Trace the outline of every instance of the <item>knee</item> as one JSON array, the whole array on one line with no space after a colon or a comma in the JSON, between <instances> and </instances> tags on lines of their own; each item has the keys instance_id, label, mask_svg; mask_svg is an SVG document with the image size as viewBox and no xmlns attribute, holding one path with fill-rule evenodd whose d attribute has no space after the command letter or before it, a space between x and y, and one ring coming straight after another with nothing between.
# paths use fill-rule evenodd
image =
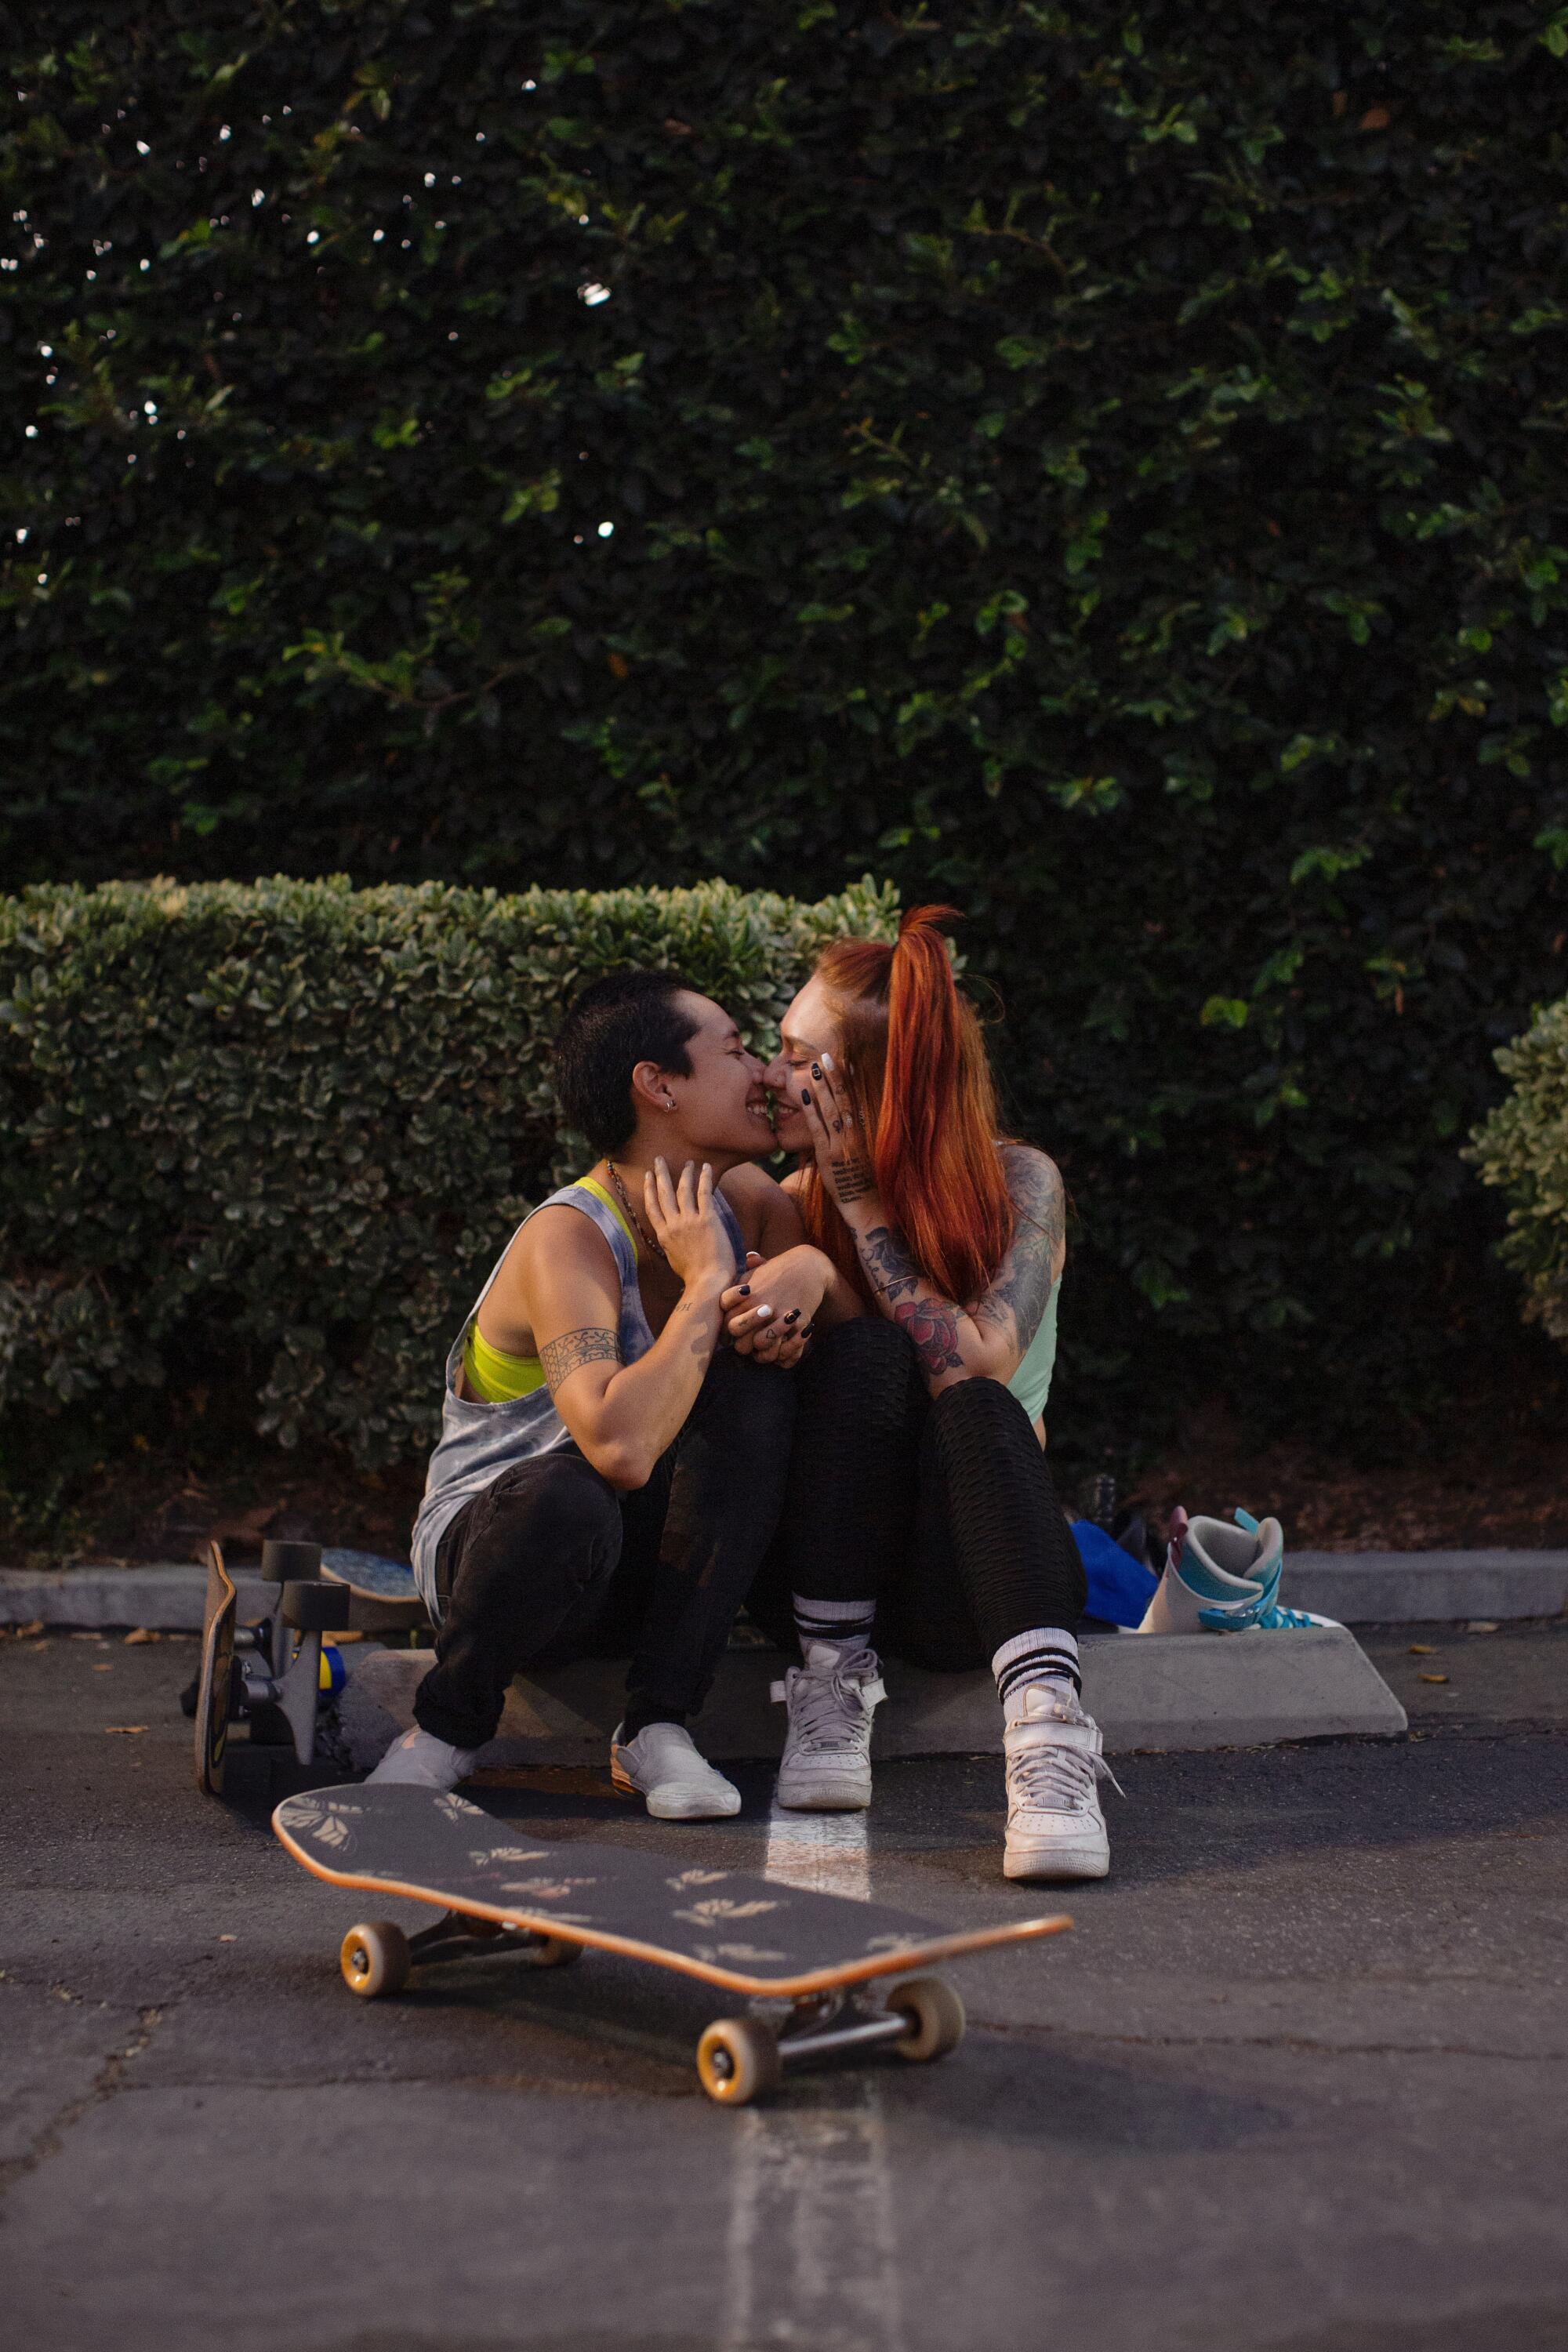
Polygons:
<instances>
[{"instance_id":1,"label":"knee","mask_svg":"<svg viewBox=\"0 0 1568 2352\"><path fill-rule=\"evenodd\" d=\"M793 1433L795 1408L795 1374L727 1350L716 1357L709 1375L715 1403L724 1423L726 1440L748 1454L787 1450Z\"/></svg>"},{"instance_id":2,"label":"knee","mask_svg":"<svg viewBox=\"0 0 1568 2352\"><path fill-rule=\"evenodd\" d=\"M915 1348L903 1329L879 1317L861 1317L816 1336L802 1372L803 1389L817 1414L851 1415L858 1430L900 1430L907 1425L912 1406L924 1400L924 1381Z\"/></svg>"},{"instance_id":3,"label":"knee","mask_svg":"<svg viewBox=\"0 0 1568 2352\"><path fill-rule=\"evenodd\" d=\"M1026 1440L1031 1455L1039 1455L1038 1439L1024 1408L1005 1384L988 1377L972 1377L945 1388L932 1401L931 1429L932 1442L939 1446L1021 1445Z\"/></svg>"},{"instance_id":4,"label":"knee","mask_svg":"<svg viewBox=\"0 0 1568 2352\"><path fill-rule=\"evenodd\" d=\"M616 1496L591 1465L573 1454L558 1454L531 1465L514 1481L504 1476L489 1493L489 1537L521 1558L573 1561L584 1574L603 1558L608 1545L612 1562L620 1538L620 1516Z\"/></svg>"}]
</instances>

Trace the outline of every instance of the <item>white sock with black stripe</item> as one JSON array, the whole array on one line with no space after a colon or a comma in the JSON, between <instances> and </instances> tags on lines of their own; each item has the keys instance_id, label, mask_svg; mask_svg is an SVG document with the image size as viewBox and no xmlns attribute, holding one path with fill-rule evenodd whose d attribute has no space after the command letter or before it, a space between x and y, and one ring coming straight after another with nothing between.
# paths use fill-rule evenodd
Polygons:
<instances>
[{"instance_id":1,"label":"white sock with black stripe","mask_svg":"<svg viewBox=\"0 0 1568 2352\"><path fill-rule=\"evenodd\" d=\"M992 1668L1005 1713L1010 1697L1034 1684L1052 1681L1068 1685L1075 1694L1081 1689L1079 1646L1075 1636L1059 1628L1040 1628L1022 1633L1002 1644L993 1655Z\"/></svg>"},{"instance_id":2,"label":"white sock with black stripe","mask_svg":"<svg viewBox=\"0 0 1568 2352\"><path fill-rule=\"evenodd\" d=\"M831 1673L842 1655L851 1655L869 1647L874 1628L876 1604L874 1600L842 1601L816 1601L794 1594L793 1602L796 1628L806 1666Z\"/></svg>"}]
</instances>

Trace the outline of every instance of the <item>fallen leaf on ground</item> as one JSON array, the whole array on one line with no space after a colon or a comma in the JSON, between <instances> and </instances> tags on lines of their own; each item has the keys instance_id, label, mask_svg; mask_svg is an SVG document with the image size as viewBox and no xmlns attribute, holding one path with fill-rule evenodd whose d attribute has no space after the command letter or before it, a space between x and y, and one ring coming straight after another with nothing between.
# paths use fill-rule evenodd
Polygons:
<instances>
[{"instance_id":1,"label":"fallen leaf on ground","mask_svg":"<svg viewBox=\"0 0 1568 2352\"><path fill-rule=\"evenodd\" d=\"M1414 1643L1409 1646L1409 1654L1418 1656L1429 1656L1436 1654L1434 1645L1421 1643Z\"/></svg>"},{"instance_id":2,"label":"fallen leaf on ground","mask_svg":"<svg viewBox=\"0 0 1568 2352\"><path fill-rule=\"evenodd\" d=\"M132 1736L144 1733L148 1727L146 1725L121 1725L105 1727L106 1733Z\"/></svg>"},{"instance_id":3,"label":"fallen leaf on ground","mask_svg":"<svg viewBox=\"0 0 1568 2352\"><path fill-rule=\"evenodd\" d=\"M1423 1673L1416 1678L1423 1683L1434 1685L1447 1685L1449 1681L1449 1676L1444 1674Z\"/></svg>"},{"instance_id":4,"label":"fallen leaf on ground","mask_svg":"<svg viewBox=\"0 0 1568 2352\"><path fill-rule=\"evenodd\" d=\"M109 1663L98 1663L93 1665L91 1670L95 1672L104 1672L112 1671L112 1664Z\"/></svg>"},{"instance_id":5,"label":"fallen leaf on ground","mask_svg":"<svg viewBox=\"0 0 1568 2352\"><path fill-rule=\"evenodd\" d=\"M1470 1621L1466 1629L1468 1633L1483 1634L1495 1633L1500 1630L1499 1622L1492 1621Z\"/></svg>"},{"instance_id":6,"label":"fallen leaf on ground","mask_svg":"<svg viewBox=\"0 0 1568 2352\"><path fill-rule=\"evenodd\" d=\"M127 1633L123 1638L126 1645L133 1645L156 1643L163 1639L161 1632L144 1627L138 1627Z\"/></svg>"},{"instance_id":7,"label":"fallen leaf on ground","mask_svg":"<svg viewBox=\"0 0 1568 2352\"><path fill-rule=\"evenodd\" d=\"M221 1943L232 1943L238 1939L232 1934L225 1934L218 1937L217 1940Z\"/></svg>"},{"instance_id":8,"label":"fallen leaf on ground","mask_svg":"<svg viewBox=\"0 0 1568 2352\"><path fill-rule=\"evenodd\" d=\"M42 1633L44 1630L44 1621L35 1620L5 1629L11 1638L21 1640L33 1638Z\"/></svg>"}]
</instances>

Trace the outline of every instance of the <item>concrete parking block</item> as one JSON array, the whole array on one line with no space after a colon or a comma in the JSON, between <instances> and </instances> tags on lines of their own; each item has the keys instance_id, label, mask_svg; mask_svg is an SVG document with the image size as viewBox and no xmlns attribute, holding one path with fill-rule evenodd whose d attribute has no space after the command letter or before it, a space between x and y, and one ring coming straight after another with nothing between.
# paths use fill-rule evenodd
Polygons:
<instances>
[{"instance_id":1,"label":"concrete parking block","mask_svg":"<svg viewBox=\"0 0 1568 2352\"><path fill-rule=\"evenodd\" d=\"M1405 1711L1348 1631L1335 1626L1279 1634L1102 1637L1083 1644L1085 1702L1103 1728L1107 1750L1194 1750L1337 1736L1398 1738L1407 1728ZM624 1703L624 1665L616 1661L591 1660L545 1675L517 1678L509 1694L500 1733L481 1756L484 1767L602 1764ZM1001 1751L1002 1717L990 1674L931 1675L892 1660L886 1666L889 1702L878 1711L872 1754L882 1759ZM784 1715L768 1692L786 1661L775 1651L731 1652L692 1733L706 1755L729 1761L775 1757L783 1746ZM342 1704L344 1734L356 1764L367 1768L412 1720L413 1693L431 1664L427 1654L367 1650L353 1663Z\"/></svg>"}]
</instances>

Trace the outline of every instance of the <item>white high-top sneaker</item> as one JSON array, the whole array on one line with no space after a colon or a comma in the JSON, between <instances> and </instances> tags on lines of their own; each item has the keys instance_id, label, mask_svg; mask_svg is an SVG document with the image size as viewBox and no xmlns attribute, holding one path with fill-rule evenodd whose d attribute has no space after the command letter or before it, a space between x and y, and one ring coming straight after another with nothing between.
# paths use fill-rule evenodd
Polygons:
<instances>
[{"instance_id":1,"label":"white high-top sneaker","mask_svg":"<svg viewBox=\"0 0 1568 2352\"><path fill-rule=\"evenodd\" d=\"M612 1780L621 1793L644 1795L649 1815L662 1819L699 1819L729 1817L740 1812L741 1792L700 1755L684 1726L657 1722L647 1726L632 1741L622 1744L623 1725L616 1727L611 1741Z\"/></svg>"},{"instance_id":2,"label":"white high-top sneaker","mask_svg":"<svg viewBox=\"0 0 1568 2352\"><path fill-rule=\"evenodd\" d=\"M777 1802L786 1810L864 1810L870 1805L872 1781L869 1750L875 1706L886 1696L876 1654L868 1645L851 1650L837 1643L807 1641L804 1645L806 1663L771 1685L772 1698L787 1706L788 1728L776 1786Z\"/></svg>"},{"instance_id":3,"label":"white high-top sneaker","mask_svg":"<svg viewBox=\"0 0 1568 2352\"><path fill-rule=\"evenodd\" d=\"M369 1776L367 1784L405 1784L449 1792L471 1773L479 1751L459 1749L416 1727L395 1740Z\"/></svg>"},{"instance_id":4,"label":"white high-top sneaker","mask_svg":"<svg viewBox=\"0 0 1568 2352\"><path fill-rule=\"evenodd\" d=\"M1211 1632L1283 1631L1333 1624L1335 1621L1283 1607L1277 1599L1284 1563L1283 1530L1276 1518L1259 1520L1237 1507L1233 1523L1204 1516L1191 1518L1180 1507L1172 1515L1164 1573L1138 1630L1142 1633L1179 1633Z\"/></svg>"},{"instance_id":5,"label":"white high-top sneaker","mask_svg":"<svg viewBox=\"0 0 1568 2352\"><path fill-rule=\"evenodd\" d=\"M1064 1880L1103 1878L1109 1873L1109 1842L1096 1783L1099 1778L1115 1779L1101 1758L1102 1736L1068 1682L1049 1680L1028 1684L1011 1692L1005 1702L1005 1739L1008 1819L1003 1872L1010 1879Z\"/></svg>"}]
</instances>

